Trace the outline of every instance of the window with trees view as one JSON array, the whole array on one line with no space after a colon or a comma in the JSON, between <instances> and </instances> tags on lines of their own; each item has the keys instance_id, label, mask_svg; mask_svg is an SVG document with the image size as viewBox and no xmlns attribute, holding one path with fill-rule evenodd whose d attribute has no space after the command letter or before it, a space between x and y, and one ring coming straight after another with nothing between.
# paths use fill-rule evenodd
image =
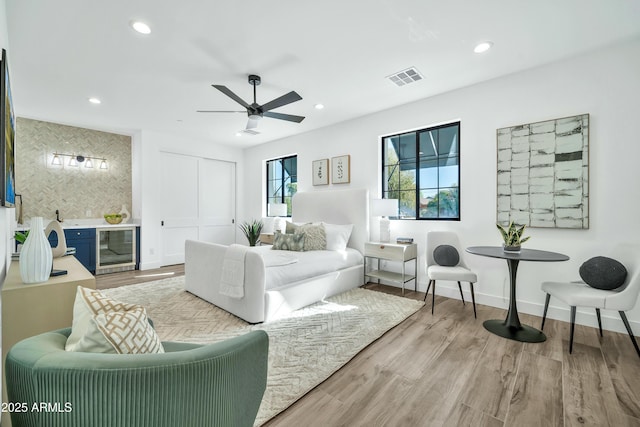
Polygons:
<instances>
[{"instance_id":1,"label":"window with trees view","mask_svg":"<svg viewBox=\"0 0 640 427\"><path fill-rule=\"evenodd\" d=\"M291 216L291 199L297 190L297 156L291 156L267 161L267 175L266 179L267 185L267 213L269 213L269 204L281 204L283 203L287 205L287 216Z\"/></svg>"},{"instance_id":2,"label":"window with trees view","mask_svg":"<svg viewBox=\"0 0 640 427\"><path fill-rule=\"evenodd\" d=\"M460 122L443 125L384 137L382 142L383 198L399 199L399 218L406 219L460 220Z\"/></svg>"}]
</instances>

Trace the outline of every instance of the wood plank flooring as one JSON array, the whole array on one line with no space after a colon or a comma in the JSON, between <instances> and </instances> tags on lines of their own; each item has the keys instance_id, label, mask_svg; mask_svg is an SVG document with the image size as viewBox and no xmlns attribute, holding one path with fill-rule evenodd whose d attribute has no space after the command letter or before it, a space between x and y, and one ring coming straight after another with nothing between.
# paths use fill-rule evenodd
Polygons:
<instances>
[{"instance_id":1,"label":"wood plank flooring","mask_svg":"<svg viewBox=\"0 0 640 427\"><path fill-rule=\"evenodd\" d=\"M595 328L576 325L573 355L568 354L569 323L548 319L545 325L546 342L537 344L521 343L501 338L486 331L482 326L483 320L506 317L505 310L478 305L478 319L473 318L472 304L436 296L435 314L431 315L430 297L425 307L371 344L341 369L286 410L264 425L268 427L295 426L557 426L640 426L640 361L627 335L606 331L602 339ZM119 273L98 277L98 288L104 288L184 274L183 265L150 271ZM540 325L540 317L522 314L521 321L535 327ZM400 289L370 284L367 288L399 295ZM406 298L422 299L424 294L407 291Z\"/></svg>"}]
</instances>

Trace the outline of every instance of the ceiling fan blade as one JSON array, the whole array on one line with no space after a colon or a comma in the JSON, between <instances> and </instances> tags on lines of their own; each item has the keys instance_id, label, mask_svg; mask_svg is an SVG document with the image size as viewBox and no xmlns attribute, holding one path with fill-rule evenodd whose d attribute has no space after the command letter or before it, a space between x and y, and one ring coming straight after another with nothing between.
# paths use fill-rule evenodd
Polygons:
<instances>
[{"instance_id":1,"label":"ceiling fan blade","mask_svg":"<svg viewBox=\"0 0 640 427\"><path fill-rule=\"evenodd\" d=\"M237 95L225 86L221 85L212 85L212 86L220 91L237 102L244 107L248 109L250 108L249 104L248 104Z\"/></svg>"},{"instance_id":2,"label":"ceiling fan blade","mask_svg":"<svg viewBox=\"0 0 640 427\"><path fill-rule=\"evenodd\" d=\"M246 111L239 111L221 110L198 110L195 112L204 113L245 113L246 115Z\"/></svg>"},{"instance_id":3,"label":"ceiling fan blade","mask_svg":"<svg viewBox=\"0 0 640 427\"><path fill-rule=\"evenodd\" d=\"M257 128L259 120L249 119L247 123L246 129L253 129Z\"/></svg>"},{"instance_id":4,"label":"ceiling fan blade","mask_svg":"<svg viewBox=\"0 0 640 427\"><path fill-rule=\"evenodd\" d=\"M298 101L302 99L302 97L294 91L288 93L265 104L261 106L263 112L264 112L286 105Z\"/></svg>"},{"instance_id":5,"label":"ceiling fan blade","mask_svg":"<svg viewBox=\"0 0 640 427\"><path fill-rule=\"evenodd\" d=\"M277 119L283 120L300 123L301 122L306 118L302 116L278 113L276 112L265 112L264 111L263 116L272 118Z\"/></svg>"}]
</instances>

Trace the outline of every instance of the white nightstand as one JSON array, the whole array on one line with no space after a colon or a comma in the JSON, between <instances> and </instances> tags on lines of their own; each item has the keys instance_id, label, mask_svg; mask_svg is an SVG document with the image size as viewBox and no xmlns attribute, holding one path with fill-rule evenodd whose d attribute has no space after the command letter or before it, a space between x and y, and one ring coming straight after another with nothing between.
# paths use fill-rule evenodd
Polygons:
<instances>
[{"instance_id":1,"label":"white nightstand","mask_svg":"<svg viewBox=\"0 0 640 427\"><path fill-rule=\"evenodd\" d=\"M405 283L414 280L414 290L417 290L417 244L414 243L408 244L384 243L374 242L365 243L365 276L371 278L380 279L394 283L401 284L403 296L404 292ZM402 263L402 273L386 271L380 269L380 260L394 261ZM378 262L378 268L367 272L367 258L376 258ZM412 260L415 262L415 275L406 274L405 269L406 262Z\"/></svg>"}]
</instances>

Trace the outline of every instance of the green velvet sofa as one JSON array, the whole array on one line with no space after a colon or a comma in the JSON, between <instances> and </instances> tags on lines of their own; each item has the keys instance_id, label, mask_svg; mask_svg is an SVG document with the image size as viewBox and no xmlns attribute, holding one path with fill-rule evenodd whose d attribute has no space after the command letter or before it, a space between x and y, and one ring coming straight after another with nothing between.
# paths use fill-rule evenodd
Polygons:
<instances>
[{"instance_id":1,"label":"green velvet sofa","mask_svg":"<svg viewBox=\"0 0 640 427\"><path fill-rule=\"evenodd\" d=\"M164 342L165 354L126 355L67 352L63 349L71 328L40 334L24 340L11 347L6 359L6 375L8 399L13 410L11 417L13 427L39 427L43 426L68 427L172 427L253 426L266 387L268 348L268 335L263 331L257 331L209 345Z\"/></svg>"}]
</instances>

